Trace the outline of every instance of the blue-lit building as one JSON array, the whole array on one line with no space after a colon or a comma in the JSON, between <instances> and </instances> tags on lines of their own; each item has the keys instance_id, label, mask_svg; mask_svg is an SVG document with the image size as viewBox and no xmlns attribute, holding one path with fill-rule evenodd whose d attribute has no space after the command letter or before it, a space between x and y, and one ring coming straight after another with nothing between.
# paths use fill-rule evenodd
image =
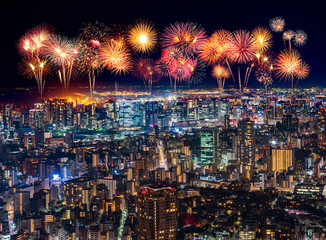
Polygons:
<instances>
[{"instance_id":1,"label":"blue-lit building","mask_svg":"<svg viewBox=\"0 0 326 240\"><path fill-rule=\"evenodd\" d=\"M216 127L212 128L202 128L200 134L200 139L201 155L200 160L197 165L203 166L213 164L218 164L219 166L221 152L220 149L220 142L219 135L221 128L219 127Z\"/></svg>"},{"instance_id":2,"label":"blue-lit building","mask_svg":"<svg viewBox=\"0 0 326 240\"><path fill-rule=\"evenodd\" d=\"M158 102L156 101L149 101L145 103L145 125L147 129L151 128L158 124Z\"/></svg>"},{"instance_id":3,"label":"blue-lit building","mask_svg":"<svg viewBox=\"0 0 326 240\"><path fill-rule=\"evenodd\" d=\"M134 100L129 99L125 100L118 100L117 104L119 111L118 115L119 117L119 126L122 127L128 128L135 127L142 127L143 125L143 111L144 109L140 100Z\"/></svg>"}]
</instances>

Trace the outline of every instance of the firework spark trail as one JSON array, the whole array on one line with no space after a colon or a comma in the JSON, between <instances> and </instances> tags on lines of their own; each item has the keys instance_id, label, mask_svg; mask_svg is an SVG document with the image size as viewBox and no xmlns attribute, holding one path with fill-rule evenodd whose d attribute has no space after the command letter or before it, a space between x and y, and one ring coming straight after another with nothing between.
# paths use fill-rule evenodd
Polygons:
<instances>
[{"instance_id":1,"label":"firework spark trail","mask_svg":"<svg viewBox=\"0 0 326 240\"><path fill-rule=\"evenodd\" d=\"M194 69L192 74L189 80L188 81L188 87L191 84L196 84L202 81L203 77L204 79L206 75L206 67L205 63L199 60L198 60L196 64L196 66L194 66Z\"/></svg>"},{"instance_id":2,"label":"firework spark trail","mask_svg":"<svg viewBox=\"0 0 326 240\"><path fill-rule=\"evenodd\" d=\"M90 90L90 94L93 98L93 93L95 89L96 75L103 71L103 65L100 58L100 50L103 46L103 45L113 34L110 28L108 28L103 22L96 21L94 24L90 23L86 24L80 29L81 31L79 35L80 41L80 45L81 51L79 60L80 66L80 70L88 75Z\"/></svg>"},{"instance_id":3,"label":"firework spark trail","mask_svg":"<svg viewBox=\"0 0 326 240\"><path fill-rule=\"evenodd\" d=\"M285 50L279 54L276 60L275 67L276 75L282 79L286 80L290 79L291 81L291 87L293 91L293 80L298 68L299 68L302 60L300 54L295 50Z\"/></svg>"},{"instance_id":4,"label":"firework spark trail","mask_svg":"<svg viewBox=\"0 0 326 240\"><path fill-rule=\"evenodd\" d=\"M201 46L204 42L206 38L206 33L204 29L200 26L196 24L191 22L181 23L177 22L165 28L161 39L163 48L172 47L176 47L180 49L185 57L195 57L198 53Z\"/></svg>"},{"instance_id":5,"label":"firework spark trail","mask_svg":"<svg viewBox=\"0 0 326 240\"><path fill-rule=\"evenodd\" d=\"M291 45L291 41L294 37L295 33L291 30L288 30L283 33L283 37L285 48L286 46L285 41L288 41L290 51L292 47Z\"/></svg>"},{"instance_id":6,"label":"firework spark trail","mask_svg":"<svg viewBox=\"0 0 326 240\"><path fill-rule=\"evenodd\" d=\"M233 38L231 51L233 55L234 59L235 62L239 64L245 64L253 60L255 56L255 54L257 50L255 46L255 40L251 34L248 31L244 30L238 30L233 33ZM240 92L242 89L242 85L240 71L240 66L238 66L238 72L239 88Z\"/></svg>"},{"instance_id":7,"label":"firework spark trail","mask_svg":"<svg viewBox=\"0 0 326 240\"><path fill-rule=\"evenodd\" d=\"M155 81L158 76L158 75L156 72L156 68L153 60L148 58L140 58L135 61L133 69L133 74L134 76L143 80L146 91L151 94L152 92L152 85L153 81Z\"/></svg>"},{"instance_id":8,"label":"firework spark trail","mask_svg":"<svg viewBox=\"0 0 326 240\"><path fill-rule=\"evenodd\" d=\"M223 90L224 88L225 83L225 79L230 78L231 75L228 69L225 67L221 65L215 65L212 72L212 76L216 78L217 80L218 85L220 90Z\"/></svg>"},{"instance_id":9,"label":"firework spark trail","mask_svg":"<svg viewBox=\"0 0 326 240\"><path fill-rule=\"evenodd\" d=\"M197 64L197 59L183 58L177 58L179 59L175 59L171 62L170 69L170 73L172 77L174 80L174 92L177 92L177 87L176 89L177 82L188 81L191 77Z\"/></svg>"},{"instance_id":10,"label":"firework spark trail","mask_svg":"<svg viewBox=\"0 0 326 240\"><path fill-rule=\"evenodd\" d=\"M268 86L272 84L273 82L272 75L271 77L271 72L270 68L260 68L256 70L255 75L256 79L263 84L265 88L266 93L267 92Z\"/></svg>"},{"instance_id":11,"label":"firework spark trail","mask_svg":"<svg viewBox=\"0 0 326 240\"><path fill-rule=\"evenodd\" d=\"M49 37L52 30L48 25L42 24L26 32L24 36L19 40L18 45L18 49L19 53L23 56L23 63L20 67L21 72L28 77L36 79L37 84L41 99L43 95L45 84L45 80L44 75L49 73L49 66L47 58L44 53L45 44Z\"/></svg>"},{"instance_id":12,"label":"firework spark trail","mask_svg":"<svg viewBox=\"0 0 326 240\"><path fill-rule=\"evenodd\" d=\"M58 74L60 81L62 85L63 91L67 92L69 88L70 81L73 74L77 74L77 70L76 61L78 59L79 51L79 46L76 40L69 39L58 35L53 35L47 40L45 51L48 57L55 66L59 67Z\"/></svg>"},{"instance_id":13,"label":"firework spark trail","mask_svg":"<svg viewBox=\"0 0 326 240\"><path fill-rule=\"evenodd\" d=\"M110 40L106 41L108 42L103 43L103 45L100 50L100 58L103 65L105 67L112 72L116 74L126 73L131 70L132 66L132 62L131 55L127 48L126 48L124 44L120 44Z\"/></svg>"},{"instance_id":14,"label":"firework spark trail","mask_svg":"<svg viewBox=\"0 0 326 240\"><path fill-rule=\"evenodd\" d=\"M300 80L307 78L308 74L309 76L310 69L308 65L308 64L303 61L300 61L300 63L296 70L295 75L299 81Z\"/></svg>"}]
</instances>

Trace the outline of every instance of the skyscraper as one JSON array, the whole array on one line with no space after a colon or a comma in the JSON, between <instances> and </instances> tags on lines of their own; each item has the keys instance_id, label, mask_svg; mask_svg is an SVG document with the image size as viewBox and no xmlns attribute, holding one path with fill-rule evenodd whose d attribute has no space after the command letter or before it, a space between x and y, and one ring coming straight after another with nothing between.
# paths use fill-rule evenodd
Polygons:
<instances>
[{"instance_id":1,"label":"skyscraper","mask_svg":"<svg viewBox=\"0 0 326 240\"><path fill-rule=\"evenodd\" d=\"M153 128L157 123L158 125L158 102L156 101L149 101L145 103L145 125L147 129L149 128Z\"/></svg>"},{"instance_id":2,"label":"skyscraper","mask_svg":"<svg viewBox=\"0 0 326 240\"><path fill-rule=\"evenodd\" d=\"M203 166L216 163L217 164L219 164L220 156L220 138L219 140L220 127L216 127L214 128L202 128L200 134L201 138L200 142L201 146L201 154L200 161L198 165Z\"/></svg>"},{"instance_id":3,"label":"skyscraper","mask_svg":"<svg viewBox=\"0 0 326 240\"><path fill-rule=\"evenodd\" d=\"M30 210L30 192L28 191L16 191L18 192L14 193L14 213L17 214L21 215L24 213L28 213Z\"/></svg>"},{"instance_id":4,"label":"skyscraper","mask_svg":"<svg viewBox=\"0 0 326 240\"><path fill-rule=\"evenodd\" d=\"M240 121L239 120L238 127L238 131L239 129L238 136L238 160L240 163L253 166L255 162L255 141L254 143L255 137L254 122L247 118Z\"/></svg>"},{"instance_id":5,"label":"skyscraper","mask_svg":"<svg viewBox=\"0 0 326 240\"><path fill-rule=\"evenodd\" d=\"M116 100L117 99L111 98L105 103L106 113L107 111L108 125L109 127L113 127L117 117Z\"/></svg>"},{"instance_id":6,"label":"skyscraper","mask_svg":"<svg viewBox=\"0 0 326 240\"><path fill-rule=\"evenodd\" d=\"M119 126L128 128L129 127L142 127L143 125L143 109L140 101L138 100L134 100L128 99L126 100L120 100L118 101L119 113Z\"/></svg>"},{"instance_id":7,"label":"skyscraper","mask_svg":"<svg viewBox=\"0 0 326 240\"><path fill-rule=\"evenodd\" d=\"M156 187L148 187L142 188L138 195L137 200L137 212L139 224L138 225L138 233L139 239L144 240L153 240L160 239L171 240L176 239L177 213L177 198L175 189L168 187L154 186Z\"/></svg>"}]
</instances>

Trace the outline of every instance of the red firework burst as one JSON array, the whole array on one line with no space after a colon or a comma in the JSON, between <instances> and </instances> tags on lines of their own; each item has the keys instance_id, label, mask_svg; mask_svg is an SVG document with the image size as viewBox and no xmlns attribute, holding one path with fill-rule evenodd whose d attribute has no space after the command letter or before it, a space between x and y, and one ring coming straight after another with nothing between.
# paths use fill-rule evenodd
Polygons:
<instances>
[{"instance_id":1,"label":"red firework burst","mask_svg":"<svg viewBox=\"0 0 326 240\"><path fill-rule=\"evenodd\" d=\"M255 46L255 42L253 37L252 36L248 31L244 30L238 30L233 33L232 46L232 48L230 48L230 52L231 52L234 58L234 61L241 64L244 64L252 60L255 56L257 49Z\"/></svg>"},{"instance_id":2,"label":"red firework burst","mask_svg":"<svg viewBox=\"0 0 326 240\"><path fill-rule=\"evenodd\" d=\"M170 67L170 73L173 79L178 82L184 81L188 81L192 75L197 64L197 60L195 58L195 60L188 58L180 58L172 61Z\"/></svg>"},{"instance_id":3,"label":"red firework burst","mask_svg":"<svg viewBox=\"0 0 326 240\"><path fill-rule=\"evenodd\" d=\"M171 25L166 28L162 35L162 45L164 48L173 46L178 47L183 50L184 53L192 55L196 54L200 47L206 39L206 33L204 29L196 24L191 22L184 23L180 23L171 24Z\"/></svg>"},{"instance_id":4,"label":"red firework burst","mask_svg":"<svg viewBox=\"0 0 326 240\"><path fill-rule=\"evenodd\" d=\"M154 77L156 73L155 68L156 70L155 65L153 60L148 58L140 58L135 61L133 69L133 75L138 78L147 80Z\"/></svg>"}]
</instances>

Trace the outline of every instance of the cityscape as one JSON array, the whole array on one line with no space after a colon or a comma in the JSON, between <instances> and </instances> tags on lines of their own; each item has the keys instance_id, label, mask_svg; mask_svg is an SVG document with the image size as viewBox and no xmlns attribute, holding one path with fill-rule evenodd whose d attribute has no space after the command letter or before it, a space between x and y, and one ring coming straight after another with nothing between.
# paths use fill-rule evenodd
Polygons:
<instances>
[{"instance_id":1,"label":"cityscape","mask_svg":"<svg viewBox=\"0 0 326 240\"><path fill-rule=\"evenodd\" d=\"M0 240L176 240L180 239L211 240L326 240L326 96L324 66L320 60L323 51L316 52L316 26L307 27L313 20L313 15L301 15L301 20L290 14L279 15L272 5L262 18L247 17L244 11L254 10L244 2L235 9L243 8L243 13L231 21L222 21L229 15L222 13L214 21L203 13L192 15L204 7L191 0L185 8L183 1L175 3L175 9L166 7L169 1L146 7L131 2L122 13L122 3L108 3L88 5L81 1L72 6L67 3L67 10L78 8L81 13L57 14L57 6L49 2L47 10L33 2L25 10L42 8L43 13L27 20L25 24L12 23L18 30L9 34L15 39L6 51L15 56L9 60L0 85ZM81 23L79 29L71 29L75 22ZM102 9L110 7L110 16ZM173 12L179 10L180 16L176 17ZM284 10L290 6L284 2ZM17 10L22 17L27 15Z\"/></svg>"}]
</instances>

